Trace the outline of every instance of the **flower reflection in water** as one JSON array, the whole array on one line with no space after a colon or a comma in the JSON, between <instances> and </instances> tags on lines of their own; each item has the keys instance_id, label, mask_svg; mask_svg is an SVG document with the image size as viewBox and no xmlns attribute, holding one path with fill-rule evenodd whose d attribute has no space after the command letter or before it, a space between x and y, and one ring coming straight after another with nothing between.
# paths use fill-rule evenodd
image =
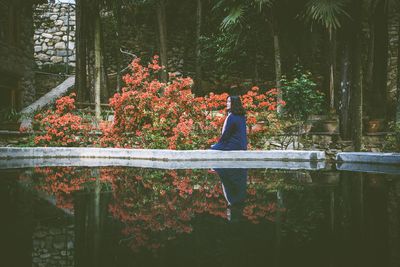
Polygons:
<instances>
[{"instance_id":1,"label":"flower reflection in water","mask_svg":"<svg viewBox=\"0 0 400 267\"><path fill-rule=\"evenodd\" d=\"M193 220L197 215L211 215L216 219L221 218L232 222L242 220L255 224L265 221L274 221L277 211L285 211L277 209L275 194L276 188L281 186L283 179L278 174L263 178L259 171L243 169L215 169L220 179L216 175L203 170L164 170L137 168L106 167L95 169L91 168L57 167L51 168L34 168L34 188L53 196L56 200L56 205L61 208L67 208L72 211L76 210L73 191L85 192L90 195L98 191L113 196L105 202L101 201L109 214L125 240L134 251L144 248L155 250L181 235L192 233L194 229ZM101 216L105 218L110 216Z\"/></svg>"}]
</instances>

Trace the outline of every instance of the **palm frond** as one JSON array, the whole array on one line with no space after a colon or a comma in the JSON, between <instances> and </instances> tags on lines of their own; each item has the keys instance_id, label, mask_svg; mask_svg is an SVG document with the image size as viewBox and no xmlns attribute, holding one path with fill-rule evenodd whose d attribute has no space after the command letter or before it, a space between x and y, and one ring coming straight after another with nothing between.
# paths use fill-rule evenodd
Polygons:
<instances>
[{"instance_id":1,"label":"palm frond","mask_svg":"<svg viewBox=\"0 0 400 267\"><path fill-rule=\"evenodd\" d=\"M225 30L233 26L238 24L242 18L244 13L245 8L243 5L239 4L230 8L229 11L228 15L225 17L221 23L221 29L224 30Z\"/></svg>"},{"instance_id":2,"label":"palm frond","mask_svg":"<svg viewBox=\"0 0 400 267\"><path fill-rule=\"evenodd\" d=\"M341 22L340 18L344 16L350 17L345 10L346 5L348 0L309 0L306 6L303 16L304 19L313 23L315 22L319 24L328 29L336 29L341 27Z\"/></svg>"},{"instance_id":3,"label":"palm frond","mask_svg":"<svg viewBox=\"0 0 400 267\"><path fill-rule=\"evenodd\" d=\"M269 8L273 5L274 1L275 0L253 0L253 2L258 8L260 12L263 8Z\"/></svg>"}]
</instances>

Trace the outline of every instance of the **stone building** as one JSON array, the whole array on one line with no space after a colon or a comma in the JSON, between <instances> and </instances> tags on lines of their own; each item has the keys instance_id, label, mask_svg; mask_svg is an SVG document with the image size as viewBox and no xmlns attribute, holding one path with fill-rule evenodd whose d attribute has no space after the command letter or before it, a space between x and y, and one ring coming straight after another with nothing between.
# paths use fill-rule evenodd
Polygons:
<instances>
[{"instance_id":1,"label":"stone building","mask_svg":"<svg viewBox=\"0 0 400 267\"><path fill-rule=\"evenodd\" d=\"M0 93L0 109L14 108L18 110L31 103L35 97L35 89L33 85L34 78L33 43L33 5L38 4L43 2L43 0L0 0Z\"/></svg>"}]
</instances>

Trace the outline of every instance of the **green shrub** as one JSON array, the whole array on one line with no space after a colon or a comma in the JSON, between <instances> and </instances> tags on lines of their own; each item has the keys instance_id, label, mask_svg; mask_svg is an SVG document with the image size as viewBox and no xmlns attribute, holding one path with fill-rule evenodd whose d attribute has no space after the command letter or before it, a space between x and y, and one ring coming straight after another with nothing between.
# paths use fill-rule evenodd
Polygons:
<instances>
[{"instance_id":1,"label":"green shrub","mask_svg":"<svg viewBox=\"0 0 400 267\"><path fill-rule=\"evenodd\" d=\"M317 85L311 78L311 73L307 71L303 71L299 65L294 68L294 74L291 80L284 77L281 79L283 99L286 103L284 110L286 114L290 117L294 119L302 122L306 121L309 115L314 114L318 114L322 112L322 110L324 99L324 94L320 92L316 89Z\"/></svg>"}]
</instances>

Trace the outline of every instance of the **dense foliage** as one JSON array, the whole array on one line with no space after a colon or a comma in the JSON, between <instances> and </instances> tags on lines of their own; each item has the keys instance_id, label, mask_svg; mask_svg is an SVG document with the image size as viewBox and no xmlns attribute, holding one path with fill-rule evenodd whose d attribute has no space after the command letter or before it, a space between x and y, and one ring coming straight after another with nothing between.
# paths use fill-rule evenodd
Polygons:
<instances>
[{"instance_id":1,"label":"dense foliage","mask_svg":"<svg viewBox=\"0 0 400 267\"><path fill-rule=\"evenodd\" d=\"M55 108L37 114L34 118L35 127L39 133L35 136L34 141L35 145L44 146L84 146L93 142L93 138L89 134L92 127L89 122L79 115L77 113L75 105L75 95L73 92L71 95L60 98L56 100Z\"/></svg>"},{"instance_id":2,"label":"dense foliage","mask_svg":"<svg viewBox=\"0 0 400 267\"><path fill-rule=\"evenodd\" d=\"M140 59L135 59L130 65L131 72L124 76L125 86L120 93L116 93L110 100L110 105L114 112L114 122L100 122L101 135L97 142L90 139L90 130L96 130L86 121L75 113L74 94L58 99L54 110L49 110L35 117L40 128L35 140L36 145L53 146L77 146L91 144L106 147L192 149L206 149L218 140L225 117L226 101L228 94L210 94L204 97L195 97L191 91L192 79L179 77L171 75L168 83L161 82L158 78L159 71L163 68L158 64L158 59L157 55L146 67L140 64ZM247 122L249 130L249 140L250 148L256 149L263 148L266 138L281 130L281 124L278 118L276 109L278 105L276 88L263 93L256 86L240 97L247 112ZM260 121L267 122L261 127L253 127ZM281 105L285 104L282 100Z\"/></svg>"},{"instance_id":3,"label":"dense foliage","mask_svg":"<svg viewBox=\"0 0 400 267\"><path fill-rule=\"evenodd\" d=\"M297 66L294 70L294 76L290 79L285 77L281 80L282 86L283 97L287 103L285 109L287 114L297 120L301 121L305 121L309 115L314 114L319 114L323 111L324 98L324 94L317 90L317 85L311 78L311 72L304 72L301 67Z\"/></svg>"}]
</instances>

